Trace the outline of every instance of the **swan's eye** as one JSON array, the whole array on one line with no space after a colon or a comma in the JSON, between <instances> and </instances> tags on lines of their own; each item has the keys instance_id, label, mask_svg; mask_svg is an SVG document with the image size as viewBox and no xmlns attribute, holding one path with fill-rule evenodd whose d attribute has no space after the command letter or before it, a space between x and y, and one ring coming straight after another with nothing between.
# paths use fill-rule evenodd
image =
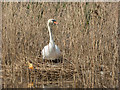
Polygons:
<instances>
[{"instance_id":1,"label":"swan's eye","mask_svg":"<svg viewBox=\"0 0 120 90\"><path fill-rule=\"evenodd\" d=\"M56 22L56 20L51 20L54 22Z\"/></svg>"}]
</instances>

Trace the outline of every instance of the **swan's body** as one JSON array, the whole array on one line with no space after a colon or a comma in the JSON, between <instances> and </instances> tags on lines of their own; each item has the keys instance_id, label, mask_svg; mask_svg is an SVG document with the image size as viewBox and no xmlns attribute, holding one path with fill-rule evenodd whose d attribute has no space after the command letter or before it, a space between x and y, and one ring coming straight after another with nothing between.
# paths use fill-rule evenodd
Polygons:
<instances>
[{"instance_id":1,"label":"swan's body","mask_svg":"<svg viewBox=\"0 0 120 90\"><path fill-rule=\"evenodd\" d=\"M58 59L61 55L60 49L59 49L57 45L54 44L56 43L54 43L51 31L50 26L51 23L55 23L56 25L56 20L52 19L49 19L47 24L50 38L49 44L44 47L42 51L43 60L44 59L51 60Z\"/></svg>"}]
</instances>

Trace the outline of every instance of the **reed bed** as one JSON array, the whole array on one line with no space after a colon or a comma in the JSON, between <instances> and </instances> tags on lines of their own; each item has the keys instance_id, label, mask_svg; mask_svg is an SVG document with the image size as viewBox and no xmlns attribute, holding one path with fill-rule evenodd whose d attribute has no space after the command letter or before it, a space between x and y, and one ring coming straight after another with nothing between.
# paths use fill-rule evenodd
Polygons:
<instances>
[{"instance_id":1,"label":"reed bed","mask_svg":"<svg viewBox=\"0 0 120 90\"><path fill-rule=\"evenodd\" d=\"M29 87L37 88L41 88L45 87L52 88L58 87L67 88L114 88L118 87L119 58L118 49L119 48L118 41L118 3L108 3L100 2L102 3L93 2L95 3L69 2L56 2L52 3L44 2L38 2L40 3L32 2L28 3L28 2L13 3L13 2L9 3L5 2L6 3L2 3L2 61L3 77L2 86L5 88L31 88ZM46 23L49 18L55 18L59 24L53 27L53 32L55 44L57 44L61 51L63 55L63 62L55 63L43 62L42 58L41 51L45 45L49 44L49 39L47 27ZM28 61L33 64L33 70L28 69Z\"/></svg>"}]
</instances>

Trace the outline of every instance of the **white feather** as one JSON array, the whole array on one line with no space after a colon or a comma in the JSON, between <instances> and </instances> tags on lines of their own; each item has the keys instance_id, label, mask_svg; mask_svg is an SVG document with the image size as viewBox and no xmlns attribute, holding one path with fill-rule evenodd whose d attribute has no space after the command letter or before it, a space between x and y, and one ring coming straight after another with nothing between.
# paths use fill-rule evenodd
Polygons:
<instances>
[{"instance_id":1,"label":"white feather","mask_svg":"<svg viewBox=\"0 0 120 90\"><path fill-rule=\"evenodd\" d=\"M59 49L57 45L55 45L53 40L52 35L49 24L50 22L51 24L53 19L49 19L48 22L47 26L48 24L48 28L50 39L50 40L49 44L44 47L42 51L43 60L44 59L51 60L58 59L61 55L60 49Z\"/></svg>"}]
</instances>

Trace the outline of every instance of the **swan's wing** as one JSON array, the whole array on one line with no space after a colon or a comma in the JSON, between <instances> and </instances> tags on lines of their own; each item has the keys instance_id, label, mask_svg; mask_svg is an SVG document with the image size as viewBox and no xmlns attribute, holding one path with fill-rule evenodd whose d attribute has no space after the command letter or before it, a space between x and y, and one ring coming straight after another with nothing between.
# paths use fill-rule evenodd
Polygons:
<instances>
[{"instance_id":1,"label":"swan's wing","mask_svg":"<svg viewBox=\"0 0 120 90\"><path fill-rule=\"evenodd\" d=\"M48 51L48 45L46 45L43 49L41 53L43 57L43 60L49 52Z\"/></svg>"},{"instance_id":2,"label":"swan's wing","mask_svg":"<svg viewBox=\"0 0 120 90\"><path fill-rule=\"evenodd\" d=\"M61 56L61 54L60 50L56 44L54 48L50 43L50 45L46 45L43 49L41 53L42 53L43 57L43 59L54 59Z\"/></svg>"},{"instance_id":3,"label":"swan's wing","mask_svg":"<svg viewBox=\"0 0 120 90\"><path fill-rule=\"evenodd\" d=\"M43 57L43 59L44 59L49 56L52 51L53 51L53 46L52 48L51 44L47 44L49 45L46 45L43 49L41 53L42 53Z\"/></svg>"},{"instance_id":4,"label":"swan's wing","mask_svg":"<svg viewBox=\"0 0 120 90\"><path fill-rule=\"evenodd\" d=\"M56 44L55 47L57 54L61 54L60 50Z\"/></svg>"}]
</instances>

